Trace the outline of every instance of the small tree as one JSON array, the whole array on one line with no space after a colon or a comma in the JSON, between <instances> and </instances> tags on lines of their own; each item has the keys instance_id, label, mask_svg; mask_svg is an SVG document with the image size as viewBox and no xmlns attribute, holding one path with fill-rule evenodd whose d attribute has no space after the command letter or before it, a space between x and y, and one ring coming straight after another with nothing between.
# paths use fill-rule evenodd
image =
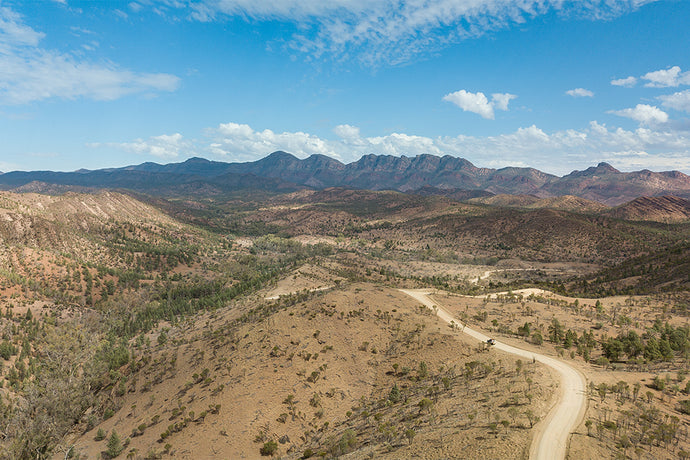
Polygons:
<instances>
[{"instance_id":1,"label":"small tree","mask_svg":"<svg viewBox=\"0 0 690 460\"><path fill-rule=\"evenodd\" d=\"M106 432L102 429L104 428L99 428L97 431L97 432L94 439L96 441L102 441L106 436Z\"/></svg>"},{"instance_id":2,"label":"small tree","mask_svg":"<svg viewBox=\"0 0 690 460\"><path fill-rule=\"evenodd\" d=\"M395 383L391 390L388 397L389 401L394 404L399 402L401 399L401 394L399 389Z\"/></svg>"},{"instance_id":3,"label":"small tree","mask_svg":"<svg viewBox=\"0 0 690 460\"><path fill-rule=\"evenodd\" d=\"M424 379L427 377L428 373L428 369L427 365L424 361L420 361L419 366L418 375L420 379Z\"/></svg>"},{"instance_id":4,"label":"small tree","mask_svg":"<svg viewBox=\"0 0 690 460\"><path fill-rule=\"evenodd\" d=\"M518 375L521 373L523 366L523 362L519 359L517 359L516 362L516 375Z\"/></svg>"},{"instance_id":5,"label":"small tree","mask_svg":"<svg viewBox=\"0 0 690 460\"><path fill-rule=\"evenodd\" d=\"M507 431L508 427L510 426L510 422L507 420L501 420L500 424L503 426L506 431Z\"/></svg>"},{"instance_id":6,"label":"small tree","mask_svg":"<svg viewBox=\"0 0 690 460\"><path fill-rule=\"evenodd\" d=\"M528 409L525 413L525 415L528 419L530 424L530 428L532 428L536 422L537 423L539 421L539 417L530 410Z\"/></svg>"},{"instance_id":7,"label":"small tree","mask_svg":"<svg viewBox=\"0 0 690 460\"><path fill-rule=\"evenodd\" d=\"M405 431L405 436L408 440L409 444L411 444L414 437L415 437L416 433L416 432L414 429L410 428Z\"/></svg>"},{"instance_id":8,"label":"small tree","mask_svg":"<svg viewBox=\"0 0 690 460\"><path fill-rule=\"evenodd\" d=\"M113 430L108 440L106 454L112 458L117 457L122 452L124 448L120 437L115 430Z\"/></svg>"},{"instance_id":9,"label":"small tree","mask_svg":"<svg viewBox=\"0 0 690 460\"><path fill-rule=\"evenodd\" d=\"M541 332L537 330L532 335L532 343L536 345L542 345L543 343L543 338Z\"/></svg>"},{"instance_id":10,"label":"small tree","mask_svg":"<svg viewBox=\"0 0 690 460\"><path fill-rule=\"evenodd\" d=\"M352 451L358 445L358 440L355 432L351 429L347 429L339 440L335 449L337 451L334 453L343 455L348 453Z\"/></svg>"},{"instance_id":11,"label":"small tree","mask_svg":"<svg viewBox=\"0 0 690 460\"><path fill-rule=\"evenodd\" d=\"M430 411L430 409L433 404L433 403L430 399L426 398L424 398L417 404L420 408L420 412L425 410Z\"/></svg>"},{"instance_id":12,"label":"small tree","mask_svg":"<svg viewBox=\"0 0 690 460\"><path fill-rule=\"evenodd\" d=\"M519 413L517 408L515 407L510 407L508 410L508 414L512 420L513 422L514 425L515 423Z\"/></svg>"}]
</instances>

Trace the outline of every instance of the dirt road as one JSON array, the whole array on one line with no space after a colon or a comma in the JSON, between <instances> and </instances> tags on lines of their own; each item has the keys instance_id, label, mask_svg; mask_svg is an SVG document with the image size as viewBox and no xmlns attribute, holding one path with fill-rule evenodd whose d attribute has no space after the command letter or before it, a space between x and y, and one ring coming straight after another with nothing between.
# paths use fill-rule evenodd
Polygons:
<instances>
[{"instance_id":1,"label":"dirt road","mask_svg":"<svg viewBox=\"0 0 690 460\"><path fill-rule=\"evenodd\" d=\"M530 447L530 460L543 460L564 459L566 455L570 434L580 423L584 415L586 403L586 380L582 374L564 362L550 357L497 342L495 348L530 360L534 359L554 369L560 375L559 396L557 402L545 418L536 427L535 434ZM437 315L444 321L459 323L451 314L429 298L431 292L427 290L400 290L404 293L412 297L429 308L436 306ZM482 342L486 342L490 337L465 326L462 332Z\"/></svg>"}]
</instances>

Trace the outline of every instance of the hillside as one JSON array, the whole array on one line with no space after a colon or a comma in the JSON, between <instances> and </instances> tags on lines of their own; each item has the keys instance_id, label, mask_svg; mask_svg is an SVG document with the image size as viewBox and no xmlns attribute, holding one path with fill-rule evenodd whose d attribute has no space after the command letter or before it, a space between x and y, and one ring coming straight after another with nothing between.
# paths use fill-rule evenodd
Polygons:
<instances>
[{"instance_id":1,"label":"hillside","mask_svg":"<svg viewBox=\"0 0 690 460\"><path fill-rule=\"evenodd\" d=\"M55 196L31 193L19 194L0 192L0 239L3 243L0 253L0 258L7 263L12 259L9 252L14 246L41 251L60 251L90 258L94 263L108 256L105 246L111 245L112 241L106 241L109 232L121 225L136 226L151 234L152 242L157 238L152 234L175 233L183 227L155 208L124 194L109 192L101 192L94 194L78 194L70 192Z\"/></svg>"},{"instance_id":2,"label":"hillside","mask_svg":"<svg viewBox=\"0 0 690 460\"><path fill-rule=\"evenodd\" d=\"M608 215L616 218L635 221L678 222L690 220L690 201L673 196L647 197L643 196L615 208L609 211Z\"/></svg>"},{"instance_id":3,"label":"hillside","mask_svg":"<svg viewBox=\"0 0 690 460\"><path fill-rule=\"evenodd\" d=\"M640 256L626 260L617 265L570 283L570 288L575 292L592 295L609 295L615 293L619 294L642 295L655 293L674 292L687 293L690 288L690 246L687 241Z\"/></svg>"},{"instance_id":4,"label":"hillside","mask_svg":"<svg viewBox=\"0 0 690 460\"><path fill-rule=\"evenodd\" d=\"M0 457L10 459L63 458L71 452L84 458L108 456L139 458L262 458L261 451L287 458L448 458L461 451L466 458L525 458L536 424L552 404L555 384L548 370L462 336L464 325L507 343L576 363L595 382L653 382L655 369L684 369L690 336L683 327L687 310L687 225L625 220L607 216L548 208L530 209L462 203L448 197L341 188L299 189L284 194L155 198L110 192L46 194L0 192L0 257L0 331L0 403ZM455 312L450 327L399 288L435 288L447 293L438 297ZM623 361L607 344L624 326L637 332L649 350ZM584 458L605 457L618 449L617 438L603 433L591 439L580 426L578 448ZM653 387L648 405L686 422L689 418L678 410L685 392L663 392ZM645 298L555 298L542 287L585 295L645 294ZM602 401L589 403L589 419L620 410ZM661 459L667 448L645 437L640 444ZM617 400L629 411L647 411L623 392ZM630 436L642 436L647 428L629 423ZM577 198L554 199L555 205L583 203ZM607 361L631 372L609 374ZM663 429L664 417L649 421L654 430ZM654 346L662 337L673 337L673 344ZM688 443L677 433L679 447Z\"/></svg>"},{"instance_id":5,"label":"hillside","mask_svg":"<svg viewBox=\"0 0 690 460\"><path fill-rule=\"evenodd\" d=\"M483 204L491 206L506 207L526 207L535 203L541 200L537 197L532 195L516 195L500 194L487 197L479 197L468 200L469 203Z\"/></svg>"},{"instance_id":6,"label":"hillside","mask_svg":"<svg viewBox=\"0 0 690 460\"><path fill-rule=\"evenodd\" d=\"M468 200L469 203L483 204L500 207L511 207L529 209L539 209L546 208L588 214L597 214L610 208L600 203L569 195L547 198L540 198L530 195L496 195L489 197L481 197Z\"/></svg>"},{"instance_id":7,"label":"hillside","mask_svg":"<svg viewBox=\"0 0 690 460\"><path fill-rule=\"evenodd\" d=\"M258 317L247 313L240 317L230 309L202 316L192 323L169 329L166 343L142 347L128 372L130 383L119 404L123 408L111 418L71 440L79 452L95 458L106 448L106 440L94 440L99 429L131 436L127 450L137 452L165 452L182 459L243 457L261 459L260 450L270 443L275 443L275 455L288 459L302 458L306 452L336 458L355 450L357 457L370 456L390 459L417 456L440 458L461 450L467 458L477 458L490 452L495 458L521 458L527 447L530 433L526 410L540 416L547 406L550 378L540 366L527 365L522 376L516 374L508 356L484 353L460 339L447 328L440 330L437 321L398 291L366 284L352 284L327 292L282 299L271 303L253 300ZM493 416L508 420L509 405L501 407L502 398L492 397L510 388L522 408L515 427L506 428L497 438L482 424L463 423L459 414L475 411L478 419ZM528 390L527 378L532 379L530 402L524 395ZM156 333L150 336L152 345L157 343Z\"/></svg>"}]
</instances>

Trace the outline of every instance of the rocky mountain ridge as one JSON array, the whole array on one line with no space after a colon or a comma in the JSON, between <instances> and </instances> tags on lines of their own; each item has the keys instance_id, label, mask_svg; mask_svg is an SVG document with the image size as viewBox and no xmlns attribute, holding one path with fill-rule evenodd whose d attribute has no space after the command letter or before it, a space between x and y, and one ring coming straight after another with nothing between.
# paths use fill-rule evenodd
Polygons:
<instances>
[{"instance_id":1,"label":"rocky mountain ridge","mask_svg":"<svg viewBox=\"0 0 690 460\"><path fill-rule=\"evenodd\" d=\"M497 169L477 167L465 159L450 156L420 155L414 157L383 155L365 155L355 162L346 164L324 155L313 155L305 159L300 159L289 153L277 151L257 161L241 163L229 163L192 158L180 163L160 164L150 162L119 168L62 173L46 171L26 172L8 172L0 175L0 188L7 190L20 189L33 182L79 187L128 189L155 195L196 194L209 194L214 195L252 189L275 192L295 191L305 187L320 189L331 187L344 187L373 190L395 190L408 193L422 190L423 195L437 190L441 195L478 196L489 194L532 195L538 198L549 198L570 195L615 207L642 196L672 195L690 199L690 176L677 171L655 172L647 170L631 172L622 172L605 163L560 177L531 168L508 167Z\"/></svg>"}]
</instances>

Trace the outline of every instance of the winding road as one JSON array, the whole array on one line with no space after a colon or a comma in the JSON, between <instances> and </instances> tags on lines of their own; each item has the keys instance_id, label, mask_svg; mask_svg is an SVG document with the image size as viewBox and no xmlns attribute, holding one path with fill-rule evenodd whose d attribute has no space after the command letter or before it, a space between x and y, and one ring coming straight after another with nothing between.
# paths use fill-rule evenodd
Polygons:
<instances>
[{"instance_id":1,"label":"winding road","mask_svg":"<svg viewBox=\"0 0 690 460\"><path fill-rule=\"evenodd\" d=\"M534 359L554 369L560 376L560 393L557 401L548 414L536 427L535 434L530 447L530 460L547 460L564 459L566 455L570 433L576 429L584 416L586 405L586 381L583 375L577 370L560 360L505 344L497 341L495 348L530 360ZM451 314L429 298L431 292L427 290L401 290L400 291L410 296L429 308L436 307L437 315L443 320L449 323L453 322L458 323ZM463 327L462 332L482 342L486 342L489 337L468 327Z\"/></svg>"}]
</instances>

